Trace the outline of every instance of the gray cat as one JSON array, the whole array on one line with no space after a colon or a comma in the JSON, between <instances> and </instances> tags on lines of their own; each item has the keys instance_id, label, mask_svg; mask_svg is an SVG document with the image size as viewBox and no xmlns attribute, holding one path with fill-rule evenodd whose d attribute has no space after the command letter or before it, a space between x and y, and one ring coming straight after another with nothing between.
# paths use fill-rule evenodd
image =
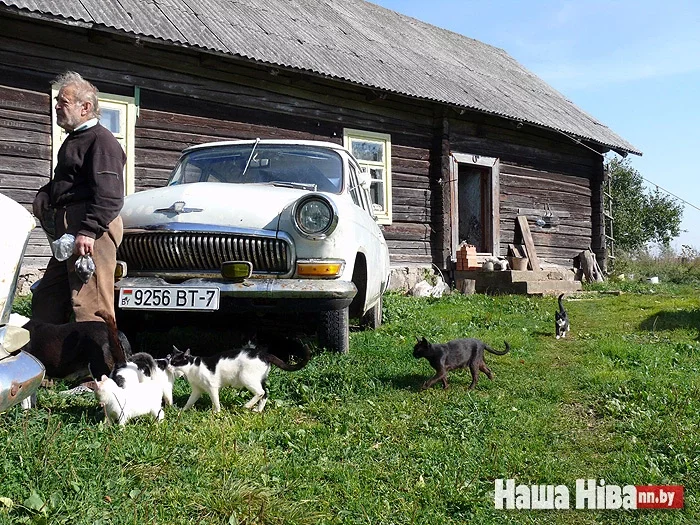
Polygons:
<instances>
[{"instance_id":1,"label":"gray cat","mask_svg":"<svg viewBox=\"0 0 700 525\"><path fill-rule=\"evenodd\" d=\"M469 367L473 379L468 389L473 389L478 382L479 371L483 371L489 379L493 381L493 374L484 362L484 350L496 355L505 355L510 349L509 344L505 341L505 351L495 351L482 341L474 338L457 339L441 344L430 344L425 337L417 341L412 354L416 358L426 358L432 367L436 370L436 374L422 385L421 389L431 388L436 382L442 381L444 389L448 389L447 372L451 370Z\"/></svg>"}]
</instances>

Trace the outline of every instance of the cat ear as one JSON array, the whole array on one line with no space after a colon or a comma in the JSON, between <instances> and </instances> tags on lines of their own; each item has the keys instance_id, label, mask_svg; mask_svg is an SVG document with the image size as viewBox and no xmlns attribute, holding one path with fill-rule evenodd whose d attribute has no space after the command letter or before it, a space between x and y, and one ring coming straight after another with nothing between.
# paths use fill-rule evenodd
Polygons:
<instances>
[{"instance_id":1,"label":"cat ear","mask_svg":"<svg viewBox=\"0 0 700 525\"><path fill-rule=\"evenodd\" d=\"M425 345L428 345L429 344L428 340L424 337L423 336L422 341Z\"/></svg>"},{"instance_id":2,"label":"cat ear","mask_svg":"<svg viewBox=\"0 0 700 525\"><path fill-rule=\"evenodd\" d=\"M185 350L184 354L185 356L189 356L191 355L190 350L189 348Z\"/></svg>"}]
</instances>

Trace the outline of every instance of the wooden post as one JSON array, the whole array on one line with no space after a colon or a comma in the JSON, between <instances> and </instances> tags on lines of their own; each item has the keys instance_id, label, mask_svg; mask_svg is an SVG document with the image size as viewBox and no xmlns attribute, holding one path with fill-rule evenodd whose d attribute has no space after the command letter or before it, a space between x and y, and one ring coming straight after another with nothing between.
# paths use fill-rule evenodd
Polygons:
<instances>
[{"instance_id":1,"label":"wooden post","mask_svg":"<svg viewBox=\"0 0 700 525\"><path fill-rule=\"evenodd\" d=\"M526 215L518 215L517 219L527 251L527 255L529 259L531 270L538 271L541 269L530 230L528 224Z\"/></svg>"},{"instance_id":2,"label":"wooden post","mask_svg":"<svg viewBox=\"0 0 700 525\"><path fill-rule=\"evenodd\" d=\"M457 287L460 292L465 295L473 295L475 292L475 288L476 280L472 279L458 279L457 283Z\"/></svg>"}]
</instances>

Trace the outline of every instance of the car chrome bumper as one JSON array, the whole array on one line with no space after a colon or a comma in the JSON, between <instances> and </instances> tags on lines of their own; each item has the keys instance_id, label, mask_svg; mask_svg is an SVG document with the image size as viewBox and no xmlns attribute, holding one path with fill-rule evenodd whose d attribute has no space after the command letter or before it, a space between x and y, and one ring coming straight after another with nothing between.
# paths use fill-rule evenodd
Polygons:
<instances>
[{"instance_id":1,"label":"car chrome bumper","mask_svg":"<svg viewBox=\"0 0 700 525\"><path fill-rule=\"evenodd\" d=\"M44 366L33 356L25 352L18 352L16 354L0 359L0 412L2 412L33 394L41 384L45 374Z\"/></svg>"},{"instance_id":2,"label":"car chrome bumper","mask_svg":"<svg viewBox=\"0 0 700 525\"><path fill-rule=\"evenodd\" d=\"M189 279L176 284L171 284L160 278L154 277L126 277L115 284L116 294L120 288L139 287L218 287L222 298L246 299L301 300L331 300L351 302L357 292L356 286L350 281L316 279L275 279L259 278L247 279L242 282L232 282L221 279L205 279L199 278Z\"/></svg>"}]
</instances>

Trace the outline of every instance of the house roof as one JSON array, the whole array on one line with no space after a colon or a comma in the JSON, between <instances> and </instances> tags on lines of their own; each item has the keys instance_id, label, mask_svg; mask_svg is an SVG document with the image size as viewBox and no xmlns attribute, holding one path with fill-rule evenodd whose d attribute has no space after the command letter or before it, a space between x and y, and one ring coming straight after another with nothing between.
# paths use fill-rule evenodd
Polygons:
<instances>
[{"instance_id":1,"label":"house roof","mask_svg":"<svg viewBox=\"0 0 700 525\"><path fill-rule=\"evenodd\" d=\"M81 22L138 36L154 38L173 45L194 47L282 67L306 71L383 91L491 114L544 127L624 153L642 154L633 146L522 66L503 50L361 0L0 0L0 7L21 14L34 13L61 23Z\"/></svg>"}]
</instances>

